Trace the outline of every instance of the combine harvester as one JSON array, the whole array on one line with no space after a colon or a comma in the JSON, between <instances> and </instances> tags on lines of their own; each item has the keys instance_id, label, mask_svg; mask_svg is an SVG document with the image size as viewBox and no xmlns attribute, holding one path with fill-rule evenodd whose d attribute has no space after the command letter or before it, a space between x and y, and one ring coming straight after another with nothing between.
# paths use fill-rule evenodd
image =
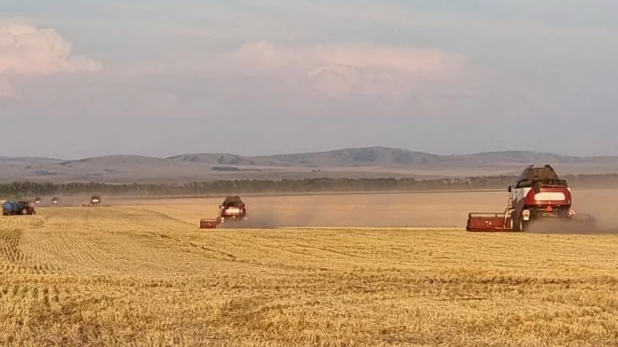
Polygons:
<instances>
[{"instance_id":1,"label":"combine harvester","mask_svg":"<svg viewBox=\"0 0 618 347\"><path fill-rule=\"evenodd\" d=\"M543 167L527 166L514 184L508 187L509 196L505 213L489 213L473 212L468 215L466 230L476 232L496 232L529 231L532 223L549 221L554 226L560 228L571 228L575 226L589 230L595 227L596 219L588 214L578 214L571 208L572 202L572 194L567 181L559 178L555 171L550 165L546 163ZM553 223L555 222L567 222L565 223ZM545 225L543 222L537 225Z\"/></svg>"},{"instance_id":2,"label":"combine harvester","mask_svg":"<svg viewBox=\"0 0 618 347\"><path fill-rule=\"evenodd\" d=\"M101 205L101 199L100 195L96 194L93 194L90 201L88 204L82 204L82 207L92 207L103 206L108 207L111 205Z\"/></svg>"},{"instance_id":3,"label":"combine harvester","mask_svg":"<svg viewBox=\"0 0 618 347\"><path fill-rule=\"evenodd\" d=\"M238 222L247 220L247 212L246 205L239 196L227 196L224 200L219 206L219 216L215 219L200 219L200 229L206 229L217 228L219 224L221 224L227 221Z\"/></svg>"}]
</instances>

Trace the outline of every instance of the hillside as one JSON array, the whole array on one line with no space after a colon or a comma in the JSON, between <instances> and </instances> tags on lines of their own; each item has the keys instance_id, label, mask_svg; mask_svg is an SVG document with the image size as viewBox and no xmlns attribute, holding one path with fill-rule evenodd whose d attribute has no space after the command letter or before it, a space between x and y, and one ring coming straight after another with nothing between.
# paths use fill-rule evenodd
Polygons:
<instances>
[{"instance_id":1,"label":"hillside","mask_svg":"<svg viewBox=\"0 0 618 347\"><path fill-rule=\"evenodd\" d=\"M342 149L322 152L279 154L264 156L248 156L226 153L203 153L185 154L164 158L160 158L132 155L119 155L92 157L75 160L27 157L0 157L0 182L19 180L47 181L58 182L63 181L142 182L169 182L204 181L222 179L293 179L309 177L348 177L352 178L367 177L410 177L425 178L505 174L519 173L525 165L550 163L561 173L618 173L618 157L580 157L528 151L511 151L479 153L460 155L442 155L384 147Z\"/></svg>"}]
</instances>

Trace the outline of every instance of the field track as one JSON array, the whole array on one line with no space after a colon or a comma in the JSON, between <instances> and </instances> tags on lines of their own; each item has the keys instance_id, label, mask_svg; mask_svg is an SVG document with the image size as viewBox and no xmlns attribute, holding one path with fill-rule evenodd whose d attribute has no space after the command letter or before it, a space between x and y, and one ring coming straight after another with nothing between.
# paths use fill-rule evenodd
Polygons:
<instances>
[{"instance_id":1,"label":"field track","mask_svg":"<svg viewBox=\"0 0 618 347\"><path fill-rule=\"evenodd\" d=\"M115 202L110 208L41 207L36 217L0 217L0 346L167 346L174 345L197 346L437 346L616 346L618 332L618 234L593 235L514 233L477 234L463 232L467 210L500 211L506 194L462 193L456 197L445 194L411 196L275 197L246 199L254 220L284 229L233 229L197 230L199 218L214 216L219 199ZM581 192L580 202L610 225L614 209L605 192Z\"/></svg>"}]
</instances>

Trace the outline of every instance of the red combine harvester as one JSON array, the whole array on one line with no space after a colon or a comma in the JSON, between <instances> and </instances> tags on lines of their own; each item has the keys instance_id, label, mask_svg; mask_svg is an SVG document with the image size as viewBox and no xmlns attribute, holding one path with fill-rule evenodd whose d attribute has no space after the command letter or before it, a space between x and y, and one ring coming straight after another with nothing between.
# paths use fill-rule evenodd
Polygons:
<instances>
[{"instance_id":1,"label":"red combine harvester","mask_svg":"<svg viewBox=\"0 0 618 347\"><path fill-rule=\"evenodd\" d=\"M548 163L542 167L529 166L525 168L514 184L508 187L509 196L506 209L503 213L479 213L475 212L469 213L466 227L466 231L490 231L497 232L524 231L528 230L532 221L554 221L581 222L580 226L589 228L594 227L595 218L587 214L576 214L572 207L572 196L571 191L566 180L560 179L553 168Z\"/></svg>"},{"instance_id":2,"label":"red combine harvester","mask_svg":"<svg viewBox=\"0 0 618 347\"><path fill-rule=\"evenodd\" d=\"M228 196L219 206L219 216L215 219L200 219L200 228L202 229L217 228L218 225L227 221L232 221L234 222L247 220L247 212L246 205L239 196Z\"/></svg>"}]
</instances>

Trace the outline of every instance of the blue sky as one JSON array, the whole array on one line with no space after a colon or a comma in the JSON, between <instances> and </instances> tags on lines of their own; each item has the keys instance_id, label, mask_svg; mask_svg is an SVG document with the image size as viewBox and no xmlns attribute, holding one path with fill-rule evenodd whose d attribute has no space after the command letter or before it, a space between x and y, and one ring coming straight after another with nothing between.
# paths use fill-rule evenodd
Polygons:
<instances>
[{"instance_id":1,"label":"blue sky","mask_svg":"<svg viewBox=\"0 0 618 347\"><path fill-rule=\"evenodd\" d=\"M135 154L161 156L199 152L228 152L251 155L380 145L445 154L518 149L585 155L618 154L618 139L612 130L618 128L616 88L618 84L618 24L614 19L618 2L607 0L583 2L574 0L520 1L336 1L214 1L180 0L174 1L0 0L0 116L2 122L0 155L26 155L71 158L110 154Z\"/></svg>"}]
</instances>

